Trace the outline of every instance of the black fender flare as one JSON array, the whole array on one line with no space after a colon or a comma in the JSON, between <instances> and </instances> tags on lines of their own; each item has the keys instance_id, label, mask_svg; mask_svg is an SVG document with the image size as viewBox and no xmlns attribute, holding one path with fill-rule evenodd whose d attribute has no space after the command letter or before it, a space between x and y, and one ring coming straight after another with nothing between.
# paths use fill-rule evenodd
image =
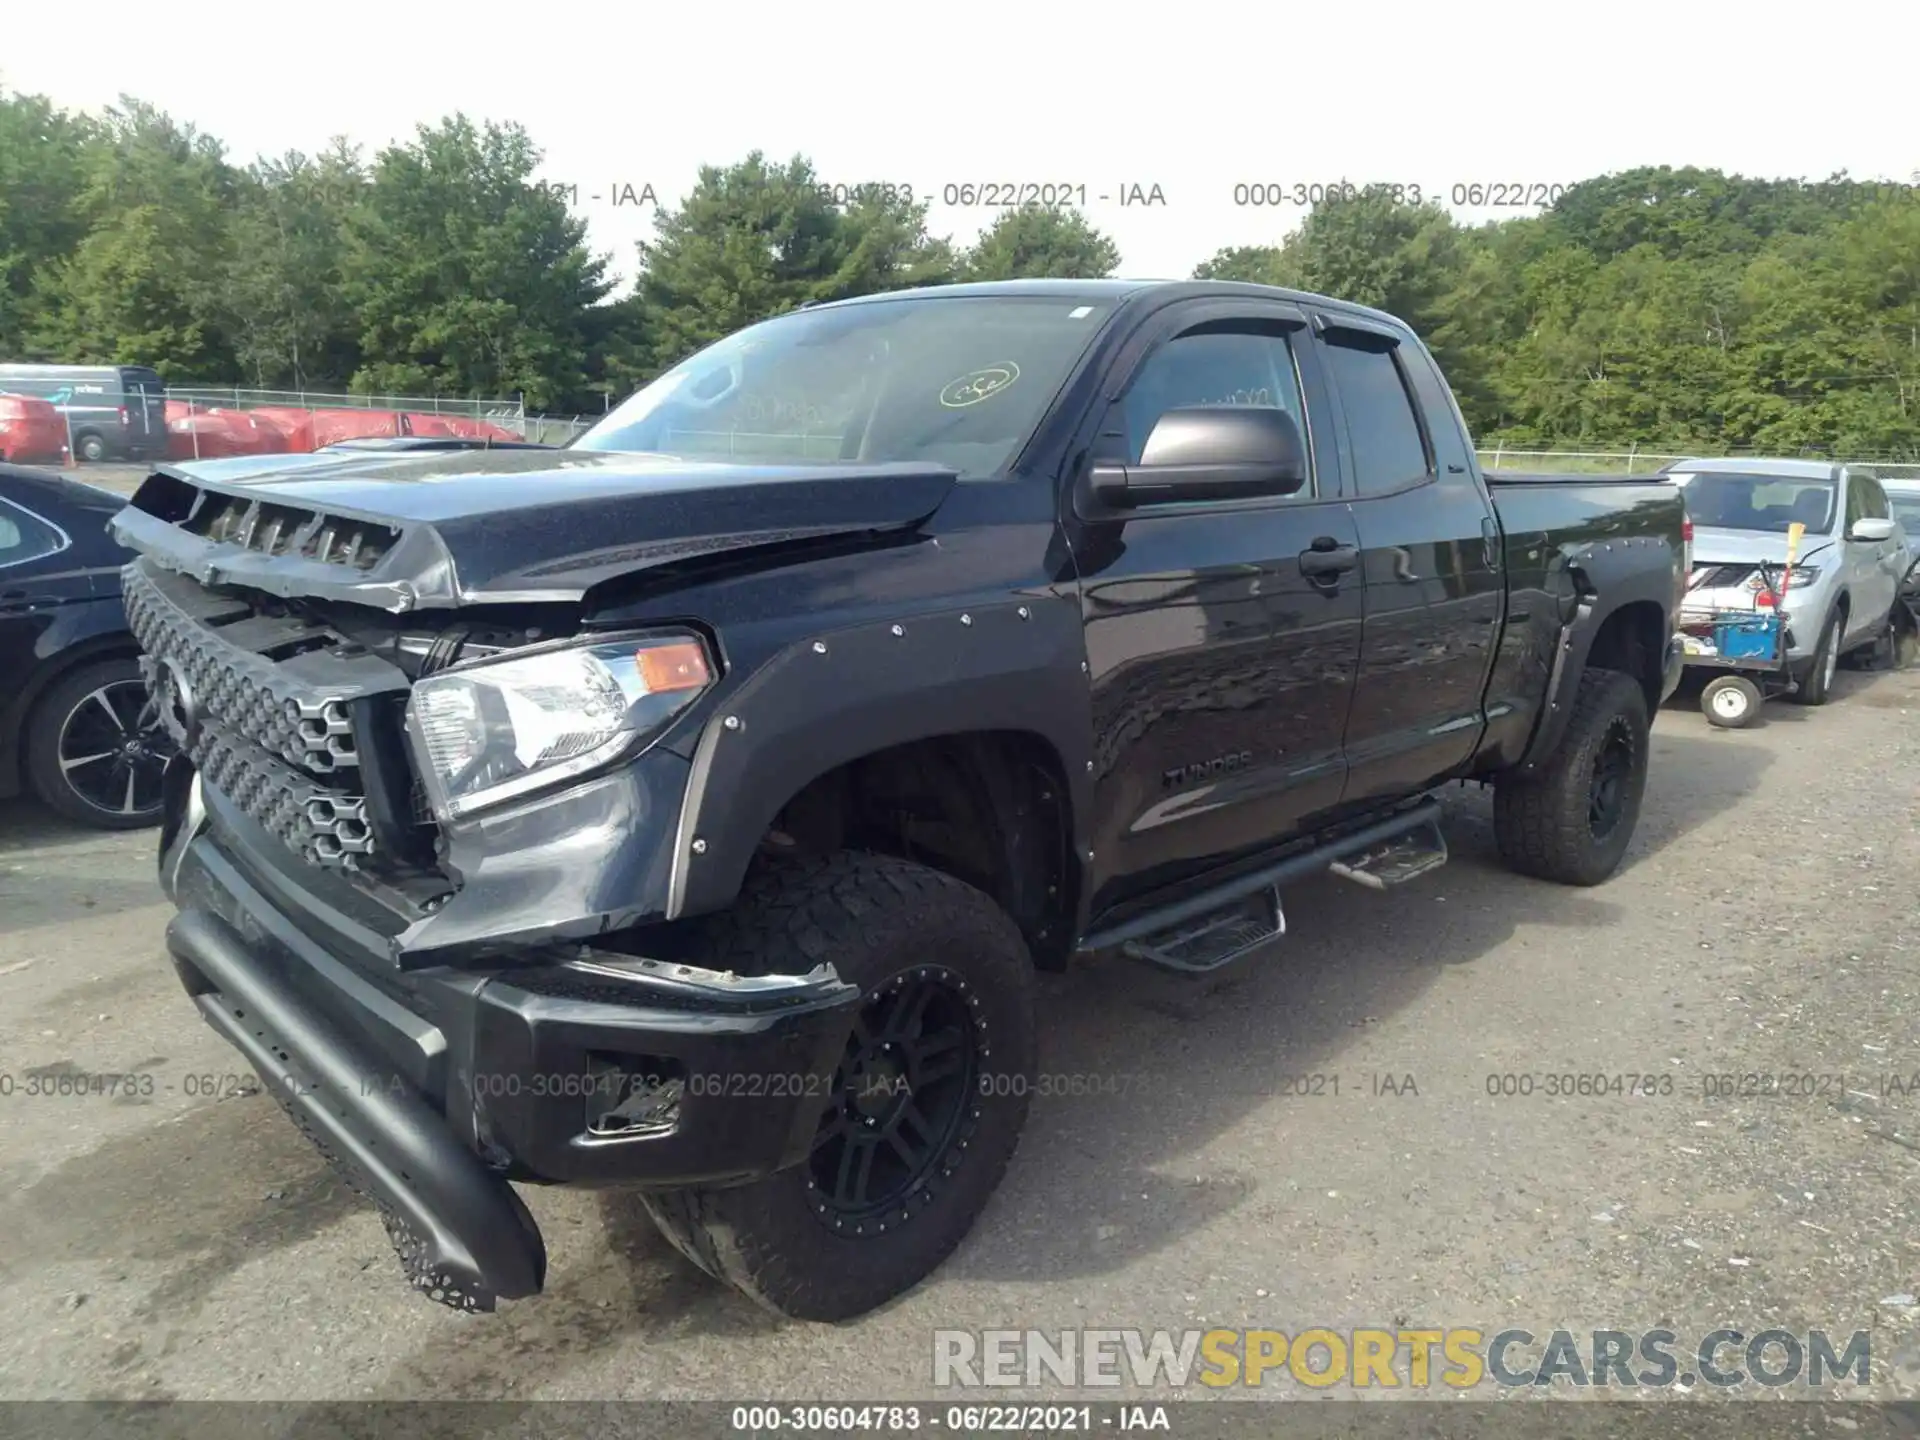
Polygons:
<instances>
[{"instance_id":1,"label":"black fender flare","mask_svg":"<svg viewBox=\"0 0 1920 1440\"><path fill-rule=\"evenodd\" d=\"M1563 603L1570 611L1560 628L1544 695L1534 731L1517 767L1522 774L1535 773L1556 751L1571 716L1574 698L1595 642L1609 619L1630 604L1651 604L1659 611L1658 646L1652 658L1655 667L1649 688L1649 712L1658 707L1672 631L1681 552L1677 535L1671 539L1664 536L1618 536L1567 547L1561 560L1572 590Z\"/></svg>"},{"instance_id":2,"label":"black fender flare","mask_svg":"<svg viewBox=\"0 0 1920 1440\"><path fill-rule=\"evenodd\" d=\"M1043 594L818 632L781 650L715 705L697 743L675 838L666 919L723 910L735 898L760 843L780 809L808 784L844 764L910 741L989 731L1018 731L1037 735L1057 753L1066 780L1076 855L1084 857L1091 796L1091 705L1079 604L1075 596Z\"/></svg>"}]
</instances>

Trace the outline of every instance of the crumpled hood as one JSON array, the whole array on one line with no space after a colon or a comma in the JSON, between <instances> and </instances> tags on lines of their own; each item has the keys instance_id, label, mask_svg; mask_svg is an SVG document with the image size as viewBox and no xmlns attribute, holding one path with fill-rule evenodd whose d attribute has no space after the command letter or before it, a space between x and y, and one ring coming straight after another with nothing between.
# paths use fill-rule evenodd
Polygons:
<instances>
[{"instance_id":1,"label":"crumpled hood","mask_svg":"<svg viewBox=\"0 0 1920 1440\"><path fill-rule=\"evenodd\" d=\"M393 457L352 453L259 457L158 467L112 524L118 539L158 562L211 584L236 583L283 595L350 600L394 611L488 603L578 600L594 583L711 553L913 528L934 513L956 482L954 471L919 465L842 463L802 466L711 464L647 454L561 450L439 453Z\"/></svg>"}]
</instances>

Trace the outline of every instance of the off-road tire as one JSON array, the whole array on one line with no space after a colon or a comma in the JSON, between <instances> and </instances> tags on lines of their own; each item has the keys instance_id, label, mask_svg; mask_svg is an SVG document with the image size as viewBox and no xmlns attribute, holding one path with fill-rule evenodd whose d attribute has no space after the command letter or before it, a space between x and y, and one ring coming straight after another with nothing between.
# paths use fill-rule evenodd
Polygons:
<instances>
[{"instance_id":1,"label":"off-road tire","mask_svg":"<svg viewBox=\"0 0 1920 1440\"><path fill-rule=\"evenodd\" d=\"M800 1320L839 1321L867 1313L914 1286L946 1260L975 1223L1011 1161L1027 1113L1035 1063L1033 967L1024 939L1011 919L983 892L940 872L895 858L841 851L828 857L772 864L750 878L737 906L712 922L702 962L742 973L804 972L824 960L871 998L922 967L942 967L964 979L976 1025L979 1074L934 1173L897 1211L863 1223L860 1234L825 1211L810 1160L745 1186L645 1192L642 1201L665 1236L695 1264L777 1314Z\"/></svg>"},{"instance_id":2,"label":"off-road tire","mask_svg":"<svg viewBox=\"0 0 1920 1440\"><path fill-rule=\"evenodd\" d=\"M1646 782L1650 729L1645 693L1638 682L1622 672L1590 668L1581 676L1565 732L1551 758L1534 774L1507 773L1495 779L1494 811L1496 844L1506 865L1516 873L1564 884L1592 887L1608 879L1618 867L1635 829ZM1631 748L1618 793L1619 808L1604 834L1596 835L1592 815L1597 764L1621 741Z\"/></svg>"},{"instance_id":3,"label":"off-road tire","mask_svg":"<svg viewBox=\"0 0 1920 1440\"><path fill-rule=\"evenodd\" d=\"M1838 666L1834 651L1839 644L1845 613L1842 607L1836 606L1829 614L1823 626L1811 663L1792 696L1795 703L1808 706L1822 706L1830 699L1833 671Z\"/></svg>"}]
</instances>

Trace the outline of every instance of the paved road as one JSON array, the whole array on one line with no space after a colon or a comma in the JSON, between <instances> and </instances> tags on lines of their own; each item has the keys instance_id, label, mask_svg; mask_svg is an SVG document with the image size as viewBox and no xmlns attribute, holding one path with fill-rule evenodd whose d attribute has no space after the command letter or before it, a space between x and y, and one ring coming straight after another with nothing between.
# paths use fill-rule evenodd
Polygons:
<instances>
[{"instance_id":1,"label":"paved road","mask_svg":"<svg viewBox=\"0 0 1920 1440\"><path fill-rule=\"evenodd\" d=\"M15 1084L0 1124L0 1395L11 1397L931 1397L933 1328L1450 1325L1553 1327L1873 1329L1875 1369L1903 1394L1920 1383L1920 1311L1891 1301L1920 1291L1920 1101L1881 1091L1920 1072L1919 878L1920 675L1842 675L1838 702L1818 712L1781 707L1747 733L1712 732L1696 711L1672 706L1657 719L1651 794L1627 868L1606 887L1580 892L1519 880L1498 868L1480 793L1450 801L1455 862L1416 885L1382 896L1328 878L1290 891L1288 937L1225 976L1195 983L1124 965L1058 978L1044 994L1046 1072L1138 1077L1115 1094L1042 1100L1005 1189L949 1267L886 1312L837 1328L778 1324L684 1264L620 1194L530 1193L551 1242L550 1293L485 1317L457 1317L405 1292L379 1225L331 1176L263 1096L221 1096L237 1060L195 1016L158 953L165 909L150 876L151 839L67 831L23 807L0 808L0 1072ZM1671 1095L1494 1098L1486 1077L1519 1072L1670 1075ZM1846 1074L1851 1097L1705 1099L1703 1076L1739 1072ZM132 1072L154 1078L145 1096L26 1097L27 1076ZM1339 1093L1287 1094L1291 1076L1339 1076Z\"/></svg>"}]
</instances>

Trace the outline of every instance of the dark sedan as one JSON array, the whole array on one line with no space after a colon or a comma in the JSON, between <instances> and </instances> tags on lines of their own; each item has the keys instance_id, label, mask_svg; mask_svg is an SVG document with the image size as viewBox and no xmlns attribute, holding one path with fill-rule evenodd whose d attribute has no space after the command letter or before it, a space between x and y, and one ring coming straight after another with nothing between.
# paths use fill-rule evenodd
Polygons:
<instances>
[{"instance_id":1,"label":"dark sedan","mask_svg":"<svg viewBox=\"0 0 1920 1440\"><path fill-rule=\"evenodd\" d=\"M125 503L125 497L45 471L0 464L0 798L28 791L68 819L103 828L128 829L157 823L161 807L161 774L170 747L149 706L121 600L120 569L131 556L108 535L107 522Z\"/></svg>"}]
</instances>

